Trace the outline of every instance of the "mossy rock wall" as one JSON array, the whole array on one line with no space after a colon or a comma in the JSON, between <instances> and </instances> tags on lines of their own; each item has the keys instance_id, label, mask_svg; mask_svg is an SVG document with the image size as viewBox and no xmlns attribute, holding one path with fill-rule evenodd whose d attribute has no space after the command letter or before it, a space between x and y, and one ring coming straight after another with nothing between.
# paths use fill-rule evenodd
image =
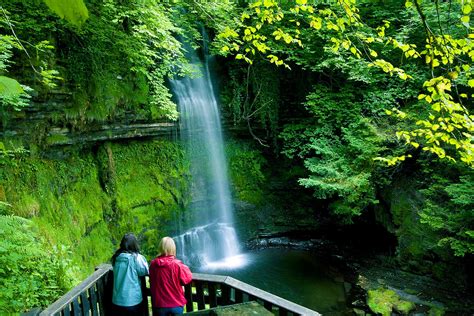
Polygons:
<instances>
[{"instance_id":1,"label":"mossy rock wall","mask_svg":"<svg viewBox=\"0 0 474 316\"><path fill-rule=\"evenodd\" d=\"M407 178L402 178L397 181L388 189L383 192L382 197L386 202L389 207L387 209L379 208L376 210L377 218L388 231L396 235L398 243L397 248L397 258L403 269L409 271L421 274L429 274L441 279L448 279L454 282L459 282L463 283L463 273L459 273L463 268L462 262L456 261L448 249L437 246L437 242L440 238L439 234L428 226L420 221L420 213L424 203L423 198L411 180Z\"/></svg>"},{"instance_id":2,"label":"mossy rock wall","mask_svg":"<svg viewBox=\"0 0 474 316\"><path fill-rule=\"evenodd\" d=\"M188 202L187 188L190 180L189 165L185 158L184 152L179 144L165 141L156 141L152 142L137 142L126 145L114 144L110 146L115 165L116 207L113 217L116 227L117 239L130 230L142 237L142 251L150 258L156 255L159 239L165 235L173 235L179 227L180 218Z\"/></svg>"},{"instance_id":3,"label":"mossy rock wall","mask_svg":"<svg viewBox=\"0 0 474 316\"><path fill-rule=\"evenodd\" d=\"M55 249L57 256L66 261L70 260L70 272L67 277L73 279L72 284L77 283L91 273L96 265L109 260L125 232L134 232L139 237L143 252L150 260L156 253L156 249L159 238L174 231L176 226L174 221L178 219L186 203L189 168L185 161L184 154L179 143L164 140L117 143L105 143L89 149L68 148L68 158L54 160L30 156L11 161L0 170L0 196L2 200L0 213L19 216L30 220L38 236L48 244L51 251Z\"/></svg>"},{"instance_id":4,"label":"mossy rock wall","mask_svg":"<svg viewBox=\"0 0 474 316\"><path fill-rule=\"evenodd\" d=\"M273 160L263 153L262 148L255 145L255 143L240 139L236 140L231 139L226 142L225 147L229 170L229 175L237 225L241 241L247 241L262 235L268 236L275 235L284 235L290 233L295 233L302 236L318 228L318 219L314 212L314 205L306 203L311 194L307 194L297 183L298 177L291 172L297 168L293 166L289 167L284 159L277 161Z\"/></svg>"}]
</instances>

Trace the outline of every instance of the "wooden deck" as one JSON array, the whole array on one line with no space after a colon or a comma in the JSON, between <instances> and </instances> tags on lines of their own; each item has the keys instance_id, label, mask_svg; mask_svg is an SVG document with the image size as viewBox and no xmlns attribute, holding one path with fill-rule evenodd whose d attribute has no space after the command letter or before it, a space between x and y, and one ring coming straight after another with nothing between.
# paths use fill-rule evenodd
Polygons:
<instances>
[{"instance_id":1,"label":"wooden deck","mask_svg":"<svg viewBox=\"0 0 474 316\"><path fill-rule=\"evenodd\" d=\"M187 302L184 314L202 310L252 301L258 302L275 315L320 315L319 313L267 292L228 276L193 273L193 280L191 284L184 286ZM41 316L52 315L65 316L72 315L76 316L83 315L110 315L110 310L113 276L112 265L104 264L97 268L95 272L85 280L51 305L40 313ZM143 302L144 306L144 315L149 316L151 303L150 290L147 284L148 280L144 278L142 282L142 290L146 298Z\"/></svg>"}]
</instances>

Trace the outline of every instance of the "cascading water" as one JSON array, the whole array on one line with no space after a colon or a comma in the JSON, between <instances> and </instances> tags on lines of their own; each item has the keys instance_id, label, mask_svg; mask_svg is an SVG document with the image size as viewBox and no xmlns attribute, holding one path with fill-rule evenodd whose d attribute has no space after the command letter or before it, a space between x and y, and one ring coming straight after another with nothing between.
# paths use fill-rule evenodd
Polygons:
<instances>
[{"instance_id":1,"label":"cascading water","mask_svg":"<svg viewBox=\"0 0 474 316\"><path fill-rule=\"evenodd\" d=\"M205 54L204 61L200 61L195 52L190 49L188 57L199 75L195 78L185 78L173 80L171 84L181 113L181 138L185 141L191 165L191 172L192 180L191 187L192 201L187 211L191 214L191 228L184 233L174 238L177 243L177 256L192 266L204 268L210 268L222 266L228 267L242 264L239 254L239 242L233 226L233 211L231 200L218 106L209 70L209 64L212 60L211 56Z\"/></svg>"},{"instance_id":2,"label":"cascading water","mask_svg":"<svg viewBox=\"0 0 474 316\"><path fill-rule=\"evenodd\" d=\"M171 86L181 113L180 139L186 144L188 156L191 164L191 202L186 210L187 220L180 235L174 236L177 246L177 257L192 267L192 272L216 272L223 275L228 275L316 310L322 309L330 313L337 309L345 311L344 283L334 281L332 275L327 276L325 271L334 271L334 267L325 267L313 253L302 253L298 251L284 250L284 255L281 250L269 249L262 252L257 251L240 254L239 243L233 224L233 211L228 180L218 105L214 92L209 67L213 57L205 55L202 62L190 48L188 58L197 70L198 77L173 80Z\"/></svg>"}]
</instances>

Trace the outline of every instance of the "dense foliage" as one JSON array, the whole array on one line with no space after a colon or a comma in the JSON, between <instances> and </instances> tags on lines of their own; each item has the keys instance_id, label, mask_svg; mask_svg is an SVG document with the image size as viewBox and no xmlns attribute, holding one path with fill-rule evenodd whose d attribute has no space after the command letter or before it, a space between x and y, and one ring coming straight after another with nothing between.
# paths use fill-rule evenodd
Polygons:
<instances>
[{"instance_id":1,"label":"dense foliage","mask_svg":"<svg viewBox=\"0 0 474 316\"><path fill-rule=\"evenodd\" d=\"M423 6L417 1L404 3L407 8L414 7L413 12L400 12L408 20L418 19L421 32L417 33L418 38L399 36L406 34L406 30L392 34L390 27L392 23L397 27L405 25L404 21L399 21L397 16L388 17L370 13L368 17L363 15L366 6L374 8L379 12L370 2L356 5L356 1L347 1L341 0L326 4L309 3L305 0L281 4L277 1L268 0L251 2L241 13L241 23L235 23L231 29L228 25L218 36L221 53L237 52L236 59L243 59L252 65L254 56L260 55L276 65L283 65L290 69L288 62L293 61L300 65L309 67L308 48L314 47L314 34L323 35L319 43L327 55L329 50L336 55L360 59L366 56L366 66L379 68L391 76L396 74L401 80L413 79L418 74L405 66L405 60L419 65L417 58L423 57L431 72L429 77L424 79L423 87L428 94L419 93L418 98L430 104L432 112L426 119L415 116L407 115L416 122L417 127L407 131L400 131L397 136L417 149L421 145L414 140L421 138L424 150L434 153L440 158L445 158L455 161L455 157L470 166L474 160L471 134L474 130L473 117L463 103L463 99L469 99L469 89L474 87L470 65L474 56L474 45L471 40L474 36L470 29L469 21L472 8L470 3L450 4L441 5L437 2ZM390 115L394 110L399 118L406 118L407 114L394 105L392 110L385 110ZM391 160L384 158L389 164L393 164L398 160L407 157L403 155ZM382 45L389 45L391 54L387 54ZM401 55L401 63L393 58ZM455 149L453 154L445 148ZM445 16L441 17L441 12L448 12ZM451 11L455 17L451 21ZM396 61L400 67L393 66ZM447 23L448 27L443 27L443 23ZM282 53L288 55L281 58ZM422 46L424 50L417 49Z\"/></svg>"},{"instance_id":2,"label":"dense foliage","mask_svg":"<svg viewBox=\"0 0 474 316\"><path fill-rule=\"evenodd\" d=\"M2 33L8 34L14 31L17 44L26 41L34 43L47 41L52 44L49 51L36 47L36 54L41 60L32 60L30 47L25 48L26 55L20 51L13 59L18 67L23 63L42 63L42 67L52 65L64 81L55 83L73 91L75 107L69 111L67 117L77 124L84 121L101 120L118 116L130 108L142 108L143 116L176 118L176 110L170 99L170 95L164 84L164 76L170 73L182 54L179 49L180 45L172 35L177 29L168 17L170 13L167 8L156 6L154 2L129 3L120 4L109 1L99 5L100 1L87 3L90 8L88 20L79 29L65 21L59 19L41 2L12 2L2 8L5 15ZM25 82L41 92L42 87L35 82ZM60 63L55 59L54 54L60 56Z\"/></svg>"},{"instance_id":3,"label":"dense foliage","mask_svg":"<svg viewBox=\"0 0 474 316\"><path fill-rule=\"evenodd\" d=\"M187 181L188 167L179 144L163 141L122 144L105 144L93 152L73 150L61 159L47 159L21 154L0 165L0 199L0 225L2 260L1 282L5 282L0 299L0 306L10 306L8 311L23 311L32 307L45 306L75 284L87 277L96 266L109 260L123 234L132 231L139 237L143 253L150 259L156 255L159 236L170 234L176 229L172 223L187 202ZM27 272L31 272L31 282L28 278L21 282L22 287L13 287ZM32 282L33 294L27 285ZM63 273L53 279L54 273ZM67 270L62 266L67 264Z\"/></svg>"},{"instance_id":4,"label":"dense foliage","mask_svg":"<svg viewBox=\"0 0 474 316\"><path fill-rule=\"evenodd\" d=\"M46 93L54 88L73 92L74 108L68 109L66 117L58 118L64 122L80 125L97 120L101 121L122 116L128 111L136 112L139 118L164 119L176 120L177 111L165 82L170 75L186 73L186 62L178 36L188 37L193 43L198 36L195 20L208 11L225 7L226 3L171 3L156 1L111 1L93 0L85 2L89 11L82 7L82 1L74 1L65 6L59 1L47 0L46 4L66 20L61 20L41 1L11 1L2 5L0 19L0 75L8 73L8 77L0 76L1 110L4 117L11 108L18 109L27 104L28 93L32 88L38 93ZM184 9L193 13L188 15L180 14ZM21 85L13 78L22 76Z\"/></svg>"},{"instance_id":5,"label":"dense foliage","mask_svg":"<svg viewBox=\"0 0 474 316\"><path fill-rule=\"evenodd\" d=\"M432 244L413 256L420 259L429 252L441 253L448 246L456 256L471 253L474 242L472 235L473 227L472 202L468 193L473 184L471 172L473 122L469 113L472 96L471 65L474 57L469 17L472 9L470 4L391 1L387 3L340 1L319 4L303 0L294 2L256 1L242 7L230 24L221 28L215 44L222 55L235 54L236 59L246 61L248 68L260 69L262 62L285 66L289 70L273 69L280 86L285 85L287 89L266 89L272 100L279 100L277 128L283 154L293 160L302 162L307 169L307 176L300 179L300 184L313 189L316 199L326 201L330 210L344 222L349 222L366 210L375 209L391 195L390 190L413 169L423 170L411 176L414 186L410 189L418 192L416 202L401 213L406 217L397 222L399 236L411 238L410 244L423 243L411 226L424 229ZM253 82L259 82L259 77L248 70L249 75L244 79L245 93L230 90L225 93L245 101L233 107L237 123L245 116L248 99L253 104L263 103L259 89ZM250 119L256 125L273 109L259 108L262 113ZM258 134L255 138L265 141L270 135ZM445 173L432 165L446 164ZM450 163L440 163L437 159L449 158ZM240 80L230 71L231 81Z\"/></svg>"},{"instance_id":6,"label":"dense foliage","mask_svg":"<svg viewBox=\"0 0 474 316\"><path fill-rule=\"evenodd\" d=\"M290 181L296 176L302 192L312 192L313 212L329 211L336 226L349 224L370 213L398 238L397 257L406 268L443 277L454 271L434 263L455 261L455 257L470 257L474 252L474 227L473 118L472 114L474 41L470 20L472 4L466 1L322 1L243 1L75 0L66 8L60 0L13 1L0 4L0 113L3 128L14 118L21 118L32 100L51 100L60 92L70 98L41 123L85 132L91 125L115 120L149 122L178 119L179 115L166 83L170 76L189 74L182 38L197 48L202 39L199 29L208 28L214 51L219 56L223 110L229 121L249 134L268 156L292 168L278 171L280 178ZM44 145L37 125L28 126L33 137L27 140L4 136L0 143L0 233L17 226L19 234L7 234L1 248L9 247L7 260L22 258L17 243L25 243L32 258L42 257L37 268L46 279L24 280L47 290L24 305L14 301L14 311L45 304L67 287L61 275L65 271L44 244L43 239L63 250L54 254L60 259L70 258L77 268L70 276L84 277L96 263L107 260L121 234L130 230L140 235L145 253L153 256L158 235L173 228L165 226L187 202L186 189L188 166L179 145L168 142L106 143L71 150L61 159L42 158ZM263 167L271 170L255 147L230 142L227 146L235 199L256 205L265 205ZM10 289L18 276L31 266L15 265L5 287ZM34 227L35 236L26 237L24 227ZM22 283L18 297L26 295L26 283ZM5 295L0 300L12 300L12 290ZM262 217L274 217L269 207ZM315 216L308 211L303 217ZM9 215L32 219L27 221ZM378 306L374 295L371 302Z\"/></svg>"},{"instance_id":7,"label":"dense foliage","mask_svg":"<svg viewBox=\"0 0 474 316\"><path fill-rule=\"evenodd\" d=\"M474 174L472 170L465 172L461 172L452 169L452 166L447 166L445 170L437 171L427 169L424 173L430 173L429 181L422 193L426 199L423 209L420 213L420 221L425 224L429 225L433 230L440 232L442 237L438 242L438 246L448 246L453 250L455 255L460 256L474 253L474 245L473 241L474 235L473 225L474 219ZM461 175L452 179L452 176L460 173Z\"/></svg>"},{"instance_id":8,"label":"dense foliage","mask_svg":"<svg viewBox=\"0 0 474 316\"><path fill-rule=\"evenodd\" d=\"M70 286L70 279L68 273L69 264L70 260L61 258L57 255L63 250L59 248L51 248L41 237L38 231L30 221L20 217L0 215L0 283L2 290L0 294L0 313L5 314L25 310L52 302Z\"/></svg>"}]
</instances>

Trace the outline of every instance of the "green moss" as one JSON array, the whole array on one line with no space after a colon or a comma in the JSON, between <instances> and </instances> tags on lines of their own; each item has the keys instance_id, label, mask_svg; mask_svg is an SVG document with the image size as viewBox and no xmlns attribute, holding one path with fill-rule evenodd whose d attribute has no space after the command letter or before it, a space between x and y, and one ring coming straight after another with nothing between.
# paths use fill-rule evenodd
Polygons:
<instances>
[{"instance_id":1,"label":"green moss","mask_svg":"<svg viewBox=\"0 0 474 316\"><path fill-rule=\"evenodd\" d=\"M413 302L403 301L399 301L399 303L393 307L395 308L395 309L405 315L406 315L412 310L415 308L415 304Z\"/></svg>"},{"instance_id":2,"label":"green moss","mask_svg":"<svg viewBox=\"0 0 474 316\"><path fill-rule=\"evenodd\" d=\"M89 275L97 265L109 260L124 233L133 232L139 236L142 250L149 258L156 255L156 249L159 240L163 235L173 233L176 226L173 221L178 218L188 199L187 189L189 174L189 167L179 144L166 141L151 141L147 142L131 142L124 144L109 144L106 150L80 152L72 147L68 149L69 158L62 160L43 159L36 157L23 157L0 169L0 197L3 205L0 212L31 218L30 225L37 235L44 243L45 251L50 251L58 262L71 262L68 274L69 285L77 283ZM51 295L55 298L64 291L65 286ZM8 293L14 283L8 283L5 288Z\"/></svg>"},{"instance_id":3,"label":"green moss","mask_svg":"<svg viewBox=\"0 0 474 316\"><path fill-rule=\"evenodd\" d=\"M92 228L90 232L86 232L85 236L81 238L77 245L75 246L72 258L72 262L84 262L83 269L79 272L80 276L80 279L83 279L93 271L95 267L102 263L110 261L111 253L115 248L111 240L111 235L106 223L102 221Z\"/></svg>"},{"instance_id":4,"label":"green moss","mask_svg":"<svg viewBox=\"0 0 474 316\"><path fill-rule=\"evenodd\" d=\"M443 308L439 307L432 307L429 311L429 316L443 316L446 312Z\"/></svg>"},{"instance_id":5,"label":"green moss","mask_svg":"<svg viewBox=\"0 0 474 316\"><path fill-rule=\"evenodd\" d=\"M394 290L385 289L379 288L381 289L371 290L368 291L368 299L367 303L371 310L376 313L384 315L391 315L393 309L405 315L407 315L411 310L415 308L414 303L402 300L400 298Z\"/></svg>"},{"instance_id":6,"label":"green moss","mask_svg":"<svg viewBox=\"0 0 474 316\"><path fill-rule=\"evenodd\" d=\"M68 136L57 134L53 135L50 135L46 137L46 142L48 145L61 144L67 143L71 140L67 137Z\"/></svg>"},{"instance_id":7,"label":"green moss","mask_svg":"<svg viewBox=\"0 0 474 316\"><path fill-rule=\"evenodd\" d=\"M155 256L159 237L174 231L175 227L168 224L183 210L188 198L185 194L189 176L188 166L184 158L184 153L179 144L163 141L144 142L133 142L126 145L116 144L111 145L116 173L117 216L119 229L118 236L129 231L133 231L139 235L144 253L149 256Z\"/></svg>"},{"instance_id":8,"label":"green moss","mask_svg":"<svg viewBox=\"0 0 474 316\"><path fill-rule=\"evenodd\" d=\"M34 197L28 194L24 194L15 206L12 212L18 216L20 216L26 218L30 218L35 216L39 213L40 207L38 200Z\"/></svg>"},{"instance_id":9,"label":"green moss","mask_svg":"<svg viewBox=\"0 0 474 316\"><path fill-rule=\"evenodd\" d=\"M103 210L109 202L107 195L102 191L98 179L97 169L91 154L87 154L81 157L75 155L69 159L64 161L29 158L25 159L18 167L7 170L6 175L6 190L5 195L7 200L12 206L13 215L32 218L44 238L53 246L64 245L71 248L73 252L80 251L82 244L87 244L93 235L89 233L103 219ZM89 257L93 260L74 260L78 265L78 271L83 271L86 275L92 271L90 261L94 261L94 257ZM109 248L105 253L112 251L110 239L105 238L93 247L97 247L109 243Z\"/></svg>"},{"instance_id":10,"label":"green moss","mask_svg":"<svg viewBox=\"0 0 474 316\"><path fill-rule=\"evenodd\" d=\"M265 163L265 160L259 151L255 150L251 146L244 143L228 142L226 145L226 153L229 164L229 170L232 186L233 189L238 199L252 204L257 205L263 202L265 197L262 188L265 178L262 169Z\"/></svg>"}]
</instances>

